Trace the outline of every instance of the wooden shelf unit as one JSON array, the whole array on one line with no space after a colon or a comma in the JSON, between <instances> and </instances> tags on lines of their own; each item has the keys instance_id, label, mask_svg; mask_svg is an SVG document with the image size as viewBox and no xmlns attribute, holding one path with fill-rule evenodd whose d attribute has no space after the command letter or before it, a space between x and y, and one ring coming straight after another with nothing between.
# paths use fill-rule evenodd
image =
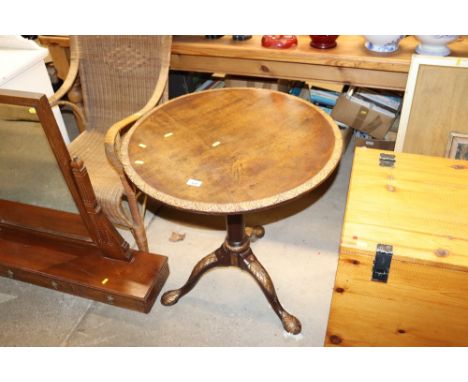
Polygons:
<instances>
[{"instance_id":1,"label":"wooden shelf unit","mask_svg":"<svg viewBox=\"0 0 468 382\"><path fill-rule=\"evenodd\" d=\"M414 36L407 36L400 43L399 51L389 54L379 54L368 51L364 46L364 37L349 35L338 36L336 48L324 50L309 47L310 38L306 36L298 36L298 47L284 50L262 48L260 34L249 40L240 42L232 40L231 36L225 36L217 40L209 40L201 36L173 36L171 70L213 73L220 73L256 77L311 81L323 81L386 89L405 90L407 78L412 56L418 43ZM67 55L62 52L70 44L67 36L39 36L40 43L48 47L61 78L67 70ZM451 56L468 57L468 40L463 36L456 41L450 44Z\"/></svg>"},{"instance_id":2,"label":"wooden shelf unit","mask_svg":"<svg viewBox=\"0 0 468 382\"><path fill-rule=\"evenodd\" d=\"M298 36L298 44L296 48L282 50L262 48L261 43L261 36L254 36L249 40L241 42L233 41L230 35L217 40L208 40L201 36L175 36L172 44L171 69L177 70L221 73L248 76L309 81L325 81L384 89L405 90L406 82L412 56L418 43L412 35L403 39L397 52L389 54L379 54L368 51L364 46L365 39L361 36L338 36L336 48L324 50L309 47L310 38L306 36ZM468 57L468 41L464 37L449 45L453 56Z\"/></svg>"}]
</instances>

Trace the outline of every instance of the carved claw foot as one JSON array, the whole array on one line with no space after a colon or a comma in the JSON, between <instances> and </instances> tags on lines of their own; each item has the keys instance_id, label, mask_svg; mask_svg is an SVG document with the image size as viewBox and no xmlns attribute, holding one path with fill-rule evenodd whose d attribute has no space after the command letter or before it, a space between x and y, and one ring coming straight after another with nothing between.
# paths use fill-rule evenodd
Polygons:
<instances>
[{"instance_id":1,"label":"carved claw foot","mask_svg":"<svg viewBox=\"0 0 468 382\"><path fill-rule=\"evenodd\" d=\"M181 291L179 290L174 290L166 292L162 295L161 300L162 305L169 306L174 305L178 301L181 296Z\"/></svg>"},{"instance_id":2,"label":"carved claw foot","mask_svg":"<svg viewBox=\"0 0 468 382\"><path fill-rule=\"evenodd\" d=\"M281 320L284 328L288 332L294 334L299 334L301 331L301 324L299 320L284 309L280 303L270 276L262 265L250 250L248 254L245 258L243 265L243 269L247 270L255 279L261 288L272 307L275 312Z\"/></svg>"},{"instance_id":3,"label":"carved claw foot","mask_svg":"<svg viewBox=\"0 0 468 382\"><path fill-rule=\"evenodd\" d=\"M280 317L281 320L283 325L283 328L288 332L295 335L300 333L302 328L300 321L294 316L285 311L283 311Z\"/></svg>"},{"instance_id":4,"label":"carved claw foot","mask_svg":"<svg viewBox=\"0 0 468 382\"><path fill-rule=\"evenodd\" d=\"M216 252L213 252L202 259L197 263L187 281L182 287L176 290L169 291L163 294L161 298L161 303L166 306L170 306L175 304L183 296L192 290L203 274L208 270L219 265L220 265Z\"/></svg>"}]
</instances>

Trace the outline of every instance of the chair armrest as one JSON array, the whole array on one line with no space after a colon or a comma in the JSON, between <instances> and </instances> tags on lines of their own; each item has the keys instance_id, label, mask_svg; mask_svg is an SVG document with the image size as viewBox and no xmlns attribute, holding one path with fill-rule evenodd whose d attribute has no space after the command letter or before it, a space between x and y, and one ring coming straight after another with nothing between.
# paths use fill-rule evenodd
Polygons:
<instances>
[{"instance_id":1,"label":"chair armrest","mask_svg":"<svg viewBox=\"0 0 468 382\"><path fill-rule=\"evenodd\" d=\"M67 106L71 108L77 123L77 126L80 133L86 130L86 123L84 115L82 112L81 108L80 108L75 104L71 102L67 101L60 100L55 104L59 105L63 105Z\"/></svg>"},{"instance_id":2,"label":"chair armrest","mask_svg":"<svg viewBox=\"0 0 468 382\"><path fill-rule=\"evenodd\" d=\"M113 125L109 128L106 134L104 143L105 147L105 152L108 159L114 167L119 172L123 173L123 167L118 154L118 150L116 149L116 145L120 137L121 131L138 120L143 114L139 112L137 112L119 121Z\"/></svg>"}]
</instances>

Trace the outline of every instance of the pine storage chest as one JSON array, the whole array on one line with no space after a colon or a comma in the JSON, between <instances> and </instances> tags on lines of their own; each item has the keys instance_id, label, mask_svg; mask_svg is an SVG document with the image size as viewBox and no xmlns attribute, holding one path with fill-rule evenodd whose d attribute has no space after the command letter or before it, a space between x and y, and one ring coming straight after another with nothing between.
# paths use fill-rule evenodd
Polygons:
<instances>
[{"instance_id":1,"label":"pine storage chest","mask_svg":"<svg viewBox=\"0 0 468 382\"><path fill-rule=\"evenodd\" d=\"M364 148L356 148L341 239L339 260L325 341L325 346L468 346L468 162L442 158L403 153L396 153Z\"/></svg>"}]
</instances>

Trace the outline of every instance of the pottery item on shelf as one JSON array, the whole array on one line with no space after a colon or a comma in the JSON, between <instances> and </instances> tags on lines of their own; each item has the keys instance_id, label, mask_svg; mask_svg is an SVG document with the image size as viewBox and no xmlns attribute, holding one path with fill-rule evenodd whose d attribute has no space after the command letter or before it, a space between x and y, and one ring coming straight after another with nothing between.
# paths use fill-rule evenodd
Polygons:
<instances>
[{"instance_id":1,"label":"pottery item on shelf","mask_svg":"<svg viewBox=\"0 0 468 382\"><path fill-rule=\"evenodd\" d=\"M297 37L294 35L263 35L261 42L263 47L270 48L285 49L297 46Z\"/></svg>"},{"instance_id":2,"label":"pottery item on shelf","mask_svg":"<svg viewBox=\"0 0 468 382\"><path fill-rule=\"evenodd\" d=\"M319 49L328 49L333 48L337 46L336 40L338 37L338 35L310 35L311 40L310 45L311 47Z\"/></svg>"},{"instance_id":3,"label":"pottery item on shelf","mask_svg":"<svg viewBox=\"0 0 468 382\"><path fill-rule=\"evenodd\" d=\"M208 39L218 39L223 37L225 35L205 35L205 38Z\"/></svg>"},{"instance_id":4,"label":"pottery item on shelf","mask_svg":"<svg viewBox=\"0 0 468 382\"><path fill-rule=\"evenodd\" d=\"M445 56L449 55L451 51L447 46L447 44L455 40L460 36L456 35L416 35L415 37L421 42L416 48L416 53L420 54L440 56Z\"/></svg>"},{"instance_id":5,"label":"pottery item on shelf","mask_svg":"<svg viewBox=\"0 0 468 382\"><path fill-rule=\"evenodd\" d=\"M390 53L395 51L398 49L400 40L405 36L403 35L363 35L366 39L365 46L367 49L373 52L384 53Z\"/></svg>"},{"instance_id":6,"label":"pottery item on shelf","mask_svg":"<svg viewBox=\"0 0 468 382\"><path fill-rule=\"evenodd\" d=\"M244 41L252 38L252 35L232 35L232 39L235 41Z\"/></svg>"}]
</instances>

